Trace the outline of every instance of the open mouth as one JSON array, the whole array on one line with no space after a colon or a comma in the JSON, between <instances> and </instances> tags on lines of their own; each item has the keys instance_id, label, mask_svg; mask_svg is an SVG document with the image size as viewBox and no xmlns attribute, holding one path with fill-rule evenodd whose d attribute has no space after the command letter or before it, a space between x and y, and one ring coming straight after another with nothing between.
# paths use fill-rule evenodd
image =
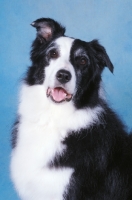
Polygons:
<instances>
[{"instance_id":1,"label":"open mouth","mask_svg":"<svg viewBox=\"0 0 132 200\"><path fill-rule=\"evenodd\" d=\"M47 91L47 97L49 97L50 96L52 100L56 103L60 103L64 101L70 101L72 98L72 94L70 94L64 89L60 87L55 87L57 88L48 88Z\"/></svg>"}]
</instances>

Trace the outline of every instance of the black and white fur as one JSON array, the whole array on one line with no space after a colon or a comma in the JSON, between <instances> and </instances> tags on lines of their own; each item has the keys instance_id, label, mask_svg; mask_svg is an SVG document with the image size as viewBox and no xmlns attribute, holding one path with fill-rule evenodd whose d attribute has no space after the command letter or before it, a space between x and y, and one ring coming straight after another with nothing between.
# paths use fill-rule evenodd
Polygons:
<instances>
[{"instance_id":1,"label":"black and white fur","mask_svg":"<svg viewBox=\"0 0 132 200\"><path fill-rule=\"evenodd\" d=\"M11 176L18 194L22 200L132 200L132 145L131 136L126 133L124 126L118 117L108 106L105 99L101 81L101 73L106 65L112 73L113 71L113 66L103 46L100 45L97 40L87 42L69 37L65 36L65 28L55 21L48 18L40 18L31 24L37 29L37 36L32 46L31 55L32 66L28 70L22 85L20 95L20 102L18 112L18 118L14 126L12 138ZM53 96L54 88L62 88L67 94L63 93L59 96L65 96L60 101Z\"/></svg>"}]
</instances>

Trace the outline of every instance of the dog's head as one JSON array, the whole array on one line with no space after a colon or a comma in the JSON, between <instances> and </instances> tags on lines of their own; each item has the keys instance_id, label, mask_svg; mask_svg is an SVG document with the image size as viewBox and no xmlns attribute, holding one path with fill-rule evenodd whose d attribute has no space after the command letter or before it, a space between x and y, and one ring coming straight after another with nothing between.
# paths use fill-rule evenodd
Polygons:
<instances>
[{"instance_id":1,"label":"dog's head","mask_svg":"<svg viewBox=\"0 0 132 200\"><path fill-rule=\"evenodd\" d=\"M31 54L32 65L28 71L26 80L29 85L39 84L43 84L46 90L47 98L55 103L67 103L72 100L74 104L77 108L88 106L94 107L97 103L100 97L99 93L101 77L101 73L106 65L112 73L113 71L113 66L103 46L100 45L96 39L90 42L86 42L81 40L65 36L65 28L55 21L51 19L47 18L42 18L33 22L31 25L37 29L37 35L35 41L33 42Z\"/></svg>"}]
</instances>

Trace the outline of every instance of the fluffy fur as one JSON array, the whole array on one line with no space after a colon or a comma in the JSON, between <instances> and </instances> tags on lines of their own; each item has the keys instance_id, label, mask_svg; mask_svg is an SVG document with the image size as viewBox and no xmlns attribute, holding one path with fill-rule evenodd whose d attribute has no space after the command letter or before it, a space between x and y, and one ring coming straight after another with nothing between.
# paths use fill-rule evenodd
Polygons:
<instances>
[{"instance_id":1,"label":"fluffy fur","mask_svg":"<svg viewBox=\"0 0 132 200\"><path fill-rule=\"evenodd\" d=\"M42 18L31 23L37 30L37 35L32 47L31 56L32 66L28 68L27 74L23 81L20 94L20 102L18 112L18 117L13 129L12 140L11 176L18 194L22 200L120 200L132 200L132 145L131 136L127 133L123 124L114 112L110 109L105 100L102 87L101 78L101 74L106 65L112 73L113 71L113 66L103 46L100 45L97 40L87 42L65 36L65 28L55 21L48 18Z\"/></svg>"}]
</instances>

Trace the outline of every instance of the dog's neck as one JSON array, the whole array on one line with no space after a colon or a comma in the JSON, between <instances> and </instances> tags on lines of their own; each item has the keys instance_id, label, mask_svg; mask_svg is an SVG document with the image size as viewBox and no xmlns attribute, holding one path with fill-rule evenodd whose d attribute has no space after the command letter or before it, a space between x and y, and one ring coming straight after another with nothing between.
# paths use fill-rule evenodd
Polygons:
<instances>
[{"instance_id":1,"label":"dog's neck","mask_svg":"<svg viewBox=\"0 0 132 200\"><path fill-rule=\"evenodd\" d=\"M18 113L20 116L22 120L27 121L34 124L34 123L38 123L40 125L45 125L52 122L54 125L59 127L68 131L76 130L76 131L86 127L90 126L95 123L98 123L103 111L103 108L99 106L94 107L96 108L79 109L79 110L75 108L73 103L72 101L68 102L64 102L60 104L57 104L53 102L49 99L47 98L45 90L43 86L43 85L28 86L25 84L23 84L21 92L20 104Z\"/></svg>"}]
</instances>

